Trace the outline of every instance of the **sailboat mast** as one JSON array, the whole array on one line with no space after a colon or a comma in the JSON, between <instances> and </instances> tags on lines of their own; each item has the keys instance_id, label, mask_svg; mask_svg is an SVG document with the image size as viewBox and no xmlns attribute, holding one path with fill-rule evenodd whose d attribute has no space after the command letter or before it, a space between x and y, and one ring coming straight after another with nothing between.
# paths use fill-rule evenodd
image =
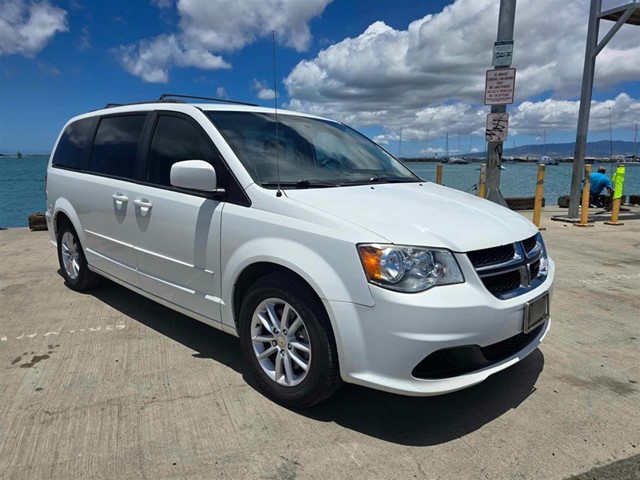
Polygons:
<instances>
[{"instance_id":1,"label":"sailboat mast","mask_svg":"<svg viewBox=\"0 0 640 480\"><path fill-rule=\"evenodd\" d=\"M447 131L446 134L446 159L449 159L449 136Z\"/></svg>"}]
</instances>

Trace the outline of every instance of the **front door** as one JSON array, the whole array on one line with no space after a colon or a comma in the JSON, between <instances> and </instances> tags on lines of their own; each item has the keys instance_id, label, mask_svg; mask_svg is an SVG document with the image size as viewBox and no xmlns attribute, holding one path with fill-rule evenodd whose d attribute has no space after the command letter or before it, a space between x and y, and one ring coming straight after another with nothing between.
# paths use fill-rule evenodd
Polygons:
<instances>
[{"instance_id":1,"label":"front door","mask_svg":"<svg viewBox=\"0 0 640 480\"><path fill-rule=\"evenodd\" d=\"M220 239L221 216L224 203L204 196L196 192L188 193L171 187L169 179L171 166L176 162L184 160L206 160L215 165L218 155L208 137L193 120L185 116L167 113L158 115L150 144L149 153L143 184L137 185L133 201L135 212L136 226L134 239L140 283L144 290L172 303L215 321L220 321Z\"/></svg>"}]
</instances>

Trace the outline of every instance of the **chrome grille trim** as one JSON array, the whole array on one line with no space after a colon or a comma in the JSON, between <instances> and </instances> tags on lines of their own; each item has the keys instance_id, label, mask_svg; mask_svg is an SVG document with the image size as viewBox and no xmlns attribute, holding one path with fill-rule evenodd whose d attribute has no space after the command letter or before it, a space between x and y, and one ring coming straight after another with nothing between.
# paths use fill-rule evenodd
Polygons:
<instances>
[{"instance_id":1,"label":"chrome grille trim","mask_svg":"<svg viewBox=\"0 0 640 480\"><path fill-rule=\"evenodd\" d=\"M483 252L490 249L471 252L467 254L485 288L498 298L504 300L521 295L536 288L546 279L546 275L540 272L540 263L546 252L541 236L538 234L533 237L512 244L514 253L512 258L506 261L502 261L487 265L483 263L477 266L474 263L473 258L482 258ZM517 271L519 275L519 286L517 279L513 275Z\"/></svg>"}]
</instances>

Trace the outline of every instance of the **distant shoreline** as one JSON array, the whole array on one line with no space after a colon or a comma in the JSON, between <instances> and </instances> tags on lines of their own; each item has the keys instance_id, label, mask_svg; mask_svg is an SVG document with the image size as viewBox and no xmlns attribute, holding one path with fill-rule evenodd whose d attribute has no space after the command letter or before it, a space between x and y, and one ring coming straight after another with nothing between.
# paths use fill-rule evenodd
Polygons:
<instances>
[{"instance_id":1,"label":"distant shoreline","mask_svg":"<svg viewBox=\"0 0 640 480\"><path fill-rule=\"evenodd\" d=\"M14 154L0 154L0 158L22 159L24 158L43 157L49 157L51 153L47 153L45 154L24 154L20 157Z\"/></svg>"}]
</instances>

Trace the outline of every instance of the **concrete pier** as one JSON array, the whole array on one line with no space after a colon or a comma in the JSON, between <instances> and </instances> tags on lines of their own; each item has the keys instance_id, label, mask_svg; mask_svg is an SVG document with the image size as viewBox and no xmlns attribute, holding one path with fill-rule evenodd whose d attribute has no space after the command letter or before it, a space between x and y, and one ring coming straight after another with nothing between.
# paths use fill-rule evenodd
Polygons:
<instances>
[{"instance_id":1,"label":"concrete pier","mask_svg":"<svg viewBox=\"0 0 640 480\"><path fill-rule=\"evenodd\" d=\"M583 230L549 218L567 211L546 207L541 221L547 246L558 267L551 307L553 325L541 348L522 362L475 387L442 397L408 398L346 385L336 397L312 410L292 411L278 406L256 392L247 379L237 339L160 306L107 280L90 293L80 294L65 287L47 233L16 229L0 230L0 479L167 479L184 478L279 479L548 478L640 478L640 208L634 207L619 216L624 226L605 226L608 216L592 211L596 226Z\"/></svg>"}]
</instances>

